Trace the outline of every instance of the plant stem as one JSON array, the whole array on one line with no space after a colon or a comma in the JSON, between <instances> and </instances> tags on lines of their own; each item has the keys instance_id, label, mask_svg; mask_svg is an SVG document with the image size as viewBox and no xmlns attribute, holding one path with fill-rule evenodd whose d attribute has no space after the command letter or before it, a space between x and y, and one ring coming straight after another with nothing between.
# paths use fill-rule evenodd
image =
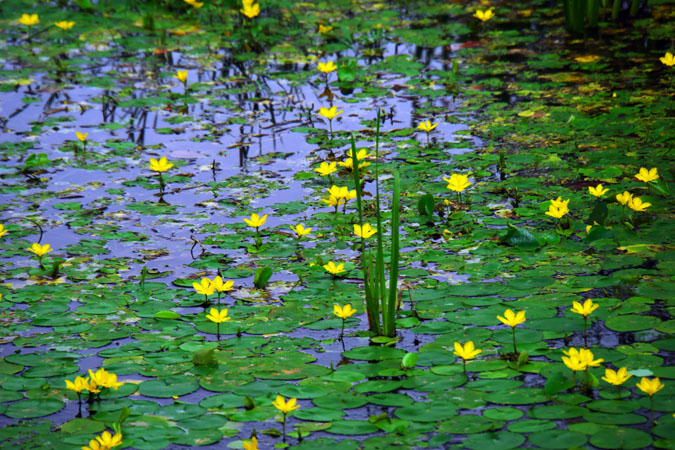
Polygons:
<instances>
[{"instance_id":1,"label":"plant stem","mask_svg":"<svg viewBox=\"0 0 675 450\"><path fill-rule=\"evenodd\" d=\"M512 327L513 344L514 348L514 352L517 356L518 354L518 352L516 346L516 342L515 327Z\"/></svg>"},{"instance_id":2,"label":"plant stem","mask_svg":"<svg viewBox=\"0 0 675 450\"><path fill-rule=\"evenodd\" d=\"M654 425L654 406L653 395L650 395L650 413L651 427L655 426Z\"/></svg>"},{"instance_id":3,"label":"plant stem","mask_svg":"<svg viewBox=\"0 0 675 450\"><path fill-rule=\"evenodd\" d=\"M283 413L282 429L283 443L287 442L286 441L286 429L285 431L286 425L286 413Z\"/></svg>"},{"instance_id":4,"label":"plant stem","mask_svg":"<svg viewBox=\"0 0 675 450\"><path fill-rule=\"evenodd\" d=\"M587 317L585 314L584 319L584 335L583 333L584 341L584 345L587 349L588 346L587 341Z\"/></svg>"}]
</instances>

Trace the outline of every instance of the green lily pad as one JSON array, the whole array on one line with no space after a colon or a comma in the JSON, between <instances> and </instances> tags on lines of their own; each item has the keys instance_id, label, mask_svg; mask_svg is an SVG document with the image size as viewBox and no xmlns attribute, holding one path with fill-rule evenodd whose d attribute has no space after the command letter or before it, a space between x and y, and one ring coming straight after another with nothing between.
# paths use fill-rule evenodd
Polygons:
<instances>
[{"instance_id":1,"label":"green lily pad","mask_svg":"<svg viewBox=\"0 0 675 450\"><path fill-rule=\"evenodd\" d=\"M590 440L591 444L599 448L608 449L631 449L646 448L652 443L652 438L648 434L643 431L630 428L615 428L600 431L592 436Z\"/></svg>"},{"instance_id":2,"label":"green lily pad","mask_svg":"<svg viewBox=\"0 0 675 450\"><path fill-rule=\"evenodd\" d=\"M47 416L56 413L65 407L65 403L59 400L53 399L29 399L16 402L9 405L4 413L7 416L13 418L24 419Z\"/></svg>"},{"instance_id":3,"label":"green lily pad","mask_svg":"<svg viewBox=\"0 0 675 450\"><path fill-rule=\"evenodd\" d=\"M524 436L516 433L501 431L470 435L461 443L466 447L473 450L489 449L494 450L507 450L520 447L526 440Z\"/></svg>"}]
</instances>

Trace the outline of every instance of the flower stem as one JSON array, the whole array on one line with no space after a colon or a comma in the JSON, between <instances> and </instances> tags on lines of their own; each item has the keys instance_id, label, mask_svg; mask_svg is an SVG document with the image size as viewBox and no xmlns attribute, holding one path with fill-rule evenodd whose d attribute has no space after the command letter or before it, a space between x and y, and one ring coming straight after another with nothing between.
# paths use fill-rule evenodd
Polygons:
<instances>
[{"instance_id":1,"label":"flower stem","mask_svg":"<svg viewBox=\"0 0 675 450\"><path fill-rule=\"evenodd\" d=\"M282 439L284 444L286 441L286 413L283 413L282 430L282 434L283 438Z\"/></svg>"},{"instance_id":2,"label":"flower stem","mask_svg":"<svg viewBox=\"0 0 675 450\"><path fill-rule=\"evenodd\" d=\"M515 327L512 327L513 344L514 350L514 352L517 356L518 354L518 352L516 346L516 342Z\"/></svg>"}]
</instances>

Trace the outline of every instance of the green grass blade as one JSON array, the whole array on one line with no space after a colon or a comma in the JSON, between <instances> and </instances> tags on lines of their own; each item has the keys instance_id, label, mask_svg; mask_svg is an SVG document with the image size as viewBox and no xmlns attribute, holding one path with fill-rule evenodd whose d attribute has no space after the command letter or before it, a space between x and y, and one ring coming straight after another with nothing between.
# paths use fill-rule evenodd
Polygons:
<instances>
[{"instance_id":1,"label":"green grass blade","mask_svg":"<svg viewBox=\"0 0 675 450\"><path fill-rule=\"evenodd\" d=\"M399 237L400 215L400 176L398 170L394 170L394 190L392 200L392 239L389 286L389 295L385 310L383 311L384 317L384 329L385 335L391 337L395 336L396 329L395 324L396 306L398 294L399 251L400 242Z\"/></svg>"}]
</instances>

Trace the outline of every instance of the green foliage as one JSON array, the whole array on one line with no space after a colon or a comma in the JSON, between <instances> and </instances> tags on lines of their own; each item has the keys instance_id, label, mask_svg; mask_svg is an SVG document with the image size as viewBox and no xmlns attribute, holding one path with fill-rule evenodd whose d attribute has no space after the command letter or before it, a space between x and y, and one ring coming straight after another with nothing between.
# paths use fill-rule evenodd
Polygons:
<instances>
[{"instance_id":1,"label":"green foliage","mask_svg":"<svg viewBox=\"0 0 675 450\"><path fill-rule=\"evenodd\" d=\"M256 270L254 277L254 286L258 289L265 289L266 285L273 274L273 270L269 267L263 267Z\"/></svg>"}]
</instances>

